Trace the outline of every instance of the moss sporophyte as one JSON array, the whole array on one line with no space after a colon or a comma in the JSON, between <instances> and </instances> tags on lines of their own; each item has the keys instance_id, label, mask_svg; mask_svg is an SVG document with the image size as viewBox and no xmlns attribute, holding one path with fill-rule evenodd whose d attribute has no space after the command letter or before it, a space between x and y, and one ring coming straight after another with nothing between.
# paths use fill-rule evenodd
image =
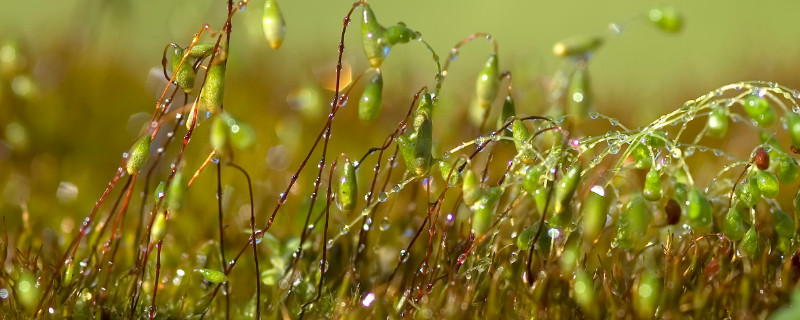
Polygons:
<instances>
[{"instance_id":1,"label":"moss sporophyte","mask_svg":"<svg viewBox=\"0 0 800 320\"><path fill-rule=\"evenodd\" d=\"M32 200L20 205L22 228L3 226L0 256L0 307L5 316L21 318L314 318L631 318L763 318L788 304L800 281L800 242L797 237L800 195L796 186L800 169L794 151L800 143L800 92L770 81L744 81L722 86L649 121L638 123L599 112L609 110L603 97L593 96L609 87L594 81L593 57L620 32L578 36L558 42L552 51L563 64L540 93L513 76L496 38L486 33L474 33L457 42L443 61L419 30L400 22L385 27L379 23L380 3L353 2L344 18L336 53L336 77L331 92L310 89L292 97L291 103L329 106L300 110L251 108L241 67L250 65L240 46L254 37L230 40L250 26L238 20L249 1L225 2L225 19L214 25L203 24L194 35L164 46L159 74L166 79L150 118L125 147L116 171L85 219L66 219L39 237L31 213L48 208ZM259 3L261 24L255 30L264 54L290 46L293 11L284 16L276 0ZM651 32L677 34L685 29L682 16L673 8L659 7L626 21L626 28L649 22ZM1 86L29 71L17 45L0 45ZM389 61L391 48L403 45L430 55L433 65L402 70ZM475 50L479 61L451 70L461 50ZM344 51L350 37L360 38L361 50ZM396 77L406 71L416 79L400 86ZM491 50L467 44L486 39ZM344 78L345 60L355 76ZM282 85L265 90L277 96ZM792 314L794 305L775 314ZM20 135L12 125L6 136ZM308 137L306 128L321 125ZM357 108L346 107L357 98Z\"/></svg>"}]
</instances>

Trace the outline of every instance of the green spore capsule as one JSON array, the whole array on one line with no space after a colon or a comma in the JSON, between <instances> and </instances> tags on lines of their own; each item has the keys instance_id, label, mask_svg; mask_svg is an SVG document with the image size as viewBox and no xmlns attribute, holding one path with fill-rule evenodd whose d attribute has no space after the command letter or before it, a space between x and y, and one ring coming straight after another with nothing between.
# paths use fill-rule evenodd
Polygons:
<instances>
[{"instance_id":1,"label":"green spore capsule","mask_svg":"<svg viewBox=\"0 0 800 320\"><path fill-rule=\"evenodd\" d=\"M537 230L538 225L531 225L523 230L518 237L516 243L517 247L521 250L527 250L531 248L533 244L533 238Z\"/></svg>"},{"instance_id":2,"label":"green spore capsule","mask_svg":"<svg viewBox=\"0 0 800 320\"><path fill-rule=\"evenodd\" d=\"M476 236L483 236L489 229L493 222L493 217L498 205L500 197L502 193L502 189L496 186L488 188L476 202L471 207L473 212L472 229Z\"/></svg>"},{"instance_id":3,"label":"green spore capsule","mask_svg":"<svg viewBox=\"0 0 800 320\"><path fill-rule=\"evenodd\" d=\"M363 7L361 28L362 38L362 46L371 66L374 68L380 67L385 57L389 54L390 46L385 34L385 28L379 24L370 6L364 3Z\"/></svg>"},{"instance_id":4,"label":"green spore capsule","mask_svg":"<svg viewBox=\"0 0 800 320\"><path fill-rule=\"evenodd\" d=\"M708 117L706 134L707 136L715 138L723 138L727 133L729 125L729 112L728 108L719 106L717 107L713 107Z\"/></svg>"},{"instance_id":5,"label":"green spore capsule","mask_svg":"<svg viewBox=\"0 0 800 320\"><path fill-rule=\"evenodd\" d=\"M773 199L778 195L779 191L779 182L777 177L772 172L759 170L761 171L756 172L753 178L751 178L755 180L762 197Z\"/></svg>"},{"instance_id":6,"label":"green spore capsule","mask_svg":"<svg viewBox=\"0 0 800 320\"><path fill-rule=\"evenodd\" d=\"M591 188L589 193L584 201L582 205L581 212L583 218L581 226L584 239L585 242L593 242L601 232L605 226L608 213L608 201L605 188L600 185L596 185Z\"/></svg>"},{"instance_id":7,"label":"green spore capsule","mask_svg":"<svg viewBox=\"0 0 800 320\"><path fill-rule=\"evenodd\" d=\"M779 209L775 209L772 211L773 215L774 229L777 235L786 239L791 239L795 234L795 223L793 219L785 212Z\"/></svg>"},{"instance_id":8,"label":"green spore capsule","mask_svg":"<svg viewBox=\"0 0 800 320\"><path fill-rule=\"evenodd\" d=\"M778 157L777 176L780 182L784 184L791 184L795 182L800 174L800 167L795 159L785 155L781 155L783 156Z\"/></svg>"},{"instance_id":9,"label":"green spore capsule","mask_svg":"<svg viewBox=\"0 0 800 320\"><path fill-rule=\"evenodd\" d=\"M397 25L390 26L385 29L385 34L389 45L394 45L400 43L406 43L413 39L417 39L417 34L412 30L404 25L399 24Z\"/></svg>"},{"instance_id":10,"label":"green spore capsule","mask_svg":"<svg viewBox=\"0 0 800 320\"><path fill-rule=\"evenodd\" d=\"M595 289L594 282L591 276L583 270L577 269L575 272L575 280L571 290L573 291L575 300L583 313L594 319L600 318L601 309L598 305Z\"/></svg>"},{"instance_id":11,"label":"green spore capsule","mask_svg":"<svg viewBox=\"0 0 800 320\"><path fill-rule=\"evenodd\" d=\"M712 206L710 202L696 186L689 192L688 207L688 217L691 224L696 227L704 227L712 225Z\"/></svg>"},{"instance_id":12,"label":"green spore capsule","mask_svg":"<svg viewBox=\"0 0 800 320\"><path fill-rule=\"evenodd\" d=\"M345 212L349 212L355 209L357 203L358 191L356 173L354 164L348 159L346 159L343 165L336 195L336 202L339 209Z\"/></svg>"},{"instance_id":13,"label":"green spore capsule","mask_svg":"<svg viewBox=\"0 0 800 320\"><path fill-rule=\"evenodd\" d=\"M193 46L189 50L189 58L203 58L207 56L211 53L215 46L215 44L211 43L200 43L202 44L197 44Z\"/></svg>"},{"instance_id":14,"label":"green spore capsule","mask_svg":"<svg viewBox=\"0 0 800 320\"><path fill-rule=\"evenodd\" d=\"M787 130L792 141L792 145L796 146L800 146L800 115L793 112L789 113L786 113L785 117L787 126Z\"/></svg>"},{"instance_id":15,"label":"green spore capsule","mask_svg":"<svg viewBox=\"0 0 800 320\"><path fill-rule=\"evenodd\" d=\"M414 150L416 136L414 135L413 131L409 131L404 135L399 135L396 139L401 155L403 158L407 168L408 172L414 172L415 163L414 162Z\"/></svg>"},{"instance_id":16,"label":"green spore capsule","mask_svg":"<svg viewBox=\"0 0 800 320\"><path fill-rule=\"evenodd\" d=\"M358 109L358 113L360 121L369 122L374 121L380 113L382 104L382 100L383 80L381 72L378 71L366 86L359 100Z\"/></svg>"},{"instance_id":17,"label":"green spore capsule","mask_svg":"<svg viewBox=\"0 0 800 320\"><path fill-rule=\"evenodd\" d=\"M662 30L671 33L675 33L679 32L682 28L683 20L680 14L674 8L670 7L661 7L652 9L648 14L648 19L655 25Z\"/></svg>"},{"instance_id":18,"label":"green spore capsule","mask_svg":"<svg viewBox=\"0 0 800 320\"><path fill-rule=\"evenodd\" d=\"M151 232L152 236L151 239L154 241L159 241L163 240L166 234L166 216L164 212L158 212L153 223Z\"/></svg>"},{"instance_id":19,"label":"green spore capsule","mask_svg":"<svg viewBox=\"0 0 800 320\"><path fill-rule=\"evenodd\" d=\"M566 209L576 190L580 177L581 168L580 164L576 163L569 169L556 186L555 193L554 213L558 215L566 211Z\"/></svg>"},{"instance_id":20,"label":"green spore capsule","mask_svg":"<svg viewBox=\"0 0 800 320\"><path fill-rule=\"evenodd\" d=\"M663 285L663 279L659 277L654 268L649 268L644 271L639 279L638 284L634 287L633 298L633 306L639 319L653 319L658 308L661 300L661 296Z\"/></svg>"},{"instance_id":21,"label":"green spore capsule","mask_svg":"<svg viewBox=\"0 0 800 320\"><path fill-rule=\"evenodd\" d=\"M169 185L166 195L167 209L172 213L179 212L182 210L184 202L185 187L183 183L183 176L182 171L177 171Z\"/></svg>"},{"instance_id":22,"label":"green spore capsule","mask_svg":"<svg viewBox=\"0 0 800 320\"><path fill-rule=\"evenodd\" d=\"M477 175L470 169L466 169L464 173L464 180L462 186L462 191L464 203L470 206L476 203L480 196L481 192L481 188L479 179Z\"/></svg>"},{"instance_id":23,"label":"green spore capsule","mask_svg":"<svg viewBox=\"0 0 800 320\"><path fill-rule=\"evenodd\" d=\"M633 157L634 161L634 167L638 169L647 169L651 167L653 163L653 159L650 150L644 145L640 144L636 144L633 148L631 153Z\"/></svg>"},{"instance_id":24,"label":"green spore capsule","mask_svg":"<svg viewBox=\"0 0 800 320\"><path fill-rule=\"evenodd\" d=\"M74 260L70 259L64 266L65 270L64 271L63 286L67 286L72 282L74 275Z\"/></svg>"},{"instance_id":25,"label":"green spore capsule","mask_svg":"<svg viewBox=\"0 0 800 320\"><path fill-rule=\"evenodd\" d=\"M740 248L744 254L752 259L755 259L759 257L761 252L761 249L759 236L754 227L751 227L745 234L742 240Z\"/></svg>"},{"instance_id":26,"label":"green spore capsule","mask_svg":"<svg viewBox=\"0 0 800 320\"><path fill-rule=\"evenodd\" d=\"M165 181L161 181L157 186L154 192L154 202L158 203L161 199L165 198L166 194L166 183Z\"/></svg>"},{"instance_id":27,"label":"green spore capsule","mask_svg":"<svg viewBox=\"0 0 800 320\"><path fill-rule=\"evenodd\" d=\"M221 152L228 148L229 140L229 130L226 123L225 119L221 116L216 116L213 120L211 124L210 131L210 135L209 142L212 147L217 150Z\"/></svg>"},{"instance_id":28,"label":"green spore capsule","mask_svg":"<svg viewBox=\"0 0 800 320\"><path fill-rule=\"evenodd\" d=\"M275 0L266 0L264 7L262 19L262 27L267 41L272 49L278 49L281 45L285 37L286 31L286 24L282 14Z\"/></svg>"},{"instance_id":29,"label":"green spore capsule","mask_svg":"<svg viewBox=\"0 0 800 320\"><path fill-rule=\"evenodd\" d=\"M740 210L733 206L724 217L723 226L723 233L730 239L734 241L738 241L743 238L747 229L743 220Z\"/></svg>"},{"instance_id":30,"label":"green spore capsule","mask_svg":"<svg viewBox=\"0 0 800 320\"><path fill-rule=\"evenodd\" d=\"M126 165L126 170L129 175L132 175L139 172L144 165L147 161L150 152L151 140L151 135L145 134L132 146L130 150L128 155L128 159Z\"/></svg>"},{"instance_id":31,"label":"green spore capsule","mask_svg":"<svg viewBox=\"0 0 800 320\"><path fill-rule=\"evenodd\" d=\"M410 171L418 176L425 174L430 168L432 161L432 121L431 119L433 104L430 94L427 91L423 93L416 111L413 117L413 131L409 133L409 139L413 144L413 156L412 165Z\"/></svg>"},{"instance_id":32,"label":"green spore capsule","mask_svg":"<svg viewBox=\"0 0 800 320\"><path fill-rule=\"evenodd\" d=\"M453 164L446 161L438 161L439 169L442 179L448 182L449 187L454 187L461 183L463 179L461 173L457 169L453 171Z\"/></svg>"},{"instance_id":33,"label":"green spore capsule","mask_svg":"<svg viewBox=\"0 0 800 320\"><path fill-rule=\"evenodd\" d=\"M516 111L515 102L511 95L507 95L504 101L497 123L497 128L500 129L507 122L509 118L516 115ZM506 130L503 135L509 136ZM512 129L513 132L513 126Z\"/></svg>"},{"instance_id":34,"label":"green spore capsule","mask_svg":"<svg viewBox=\"0 0 800 320\"><path fill-rule=\"evenodd\" d=\"M226 66L226 62L224 61L212 61L211 65L208 69L206 79L200 94L199 98L201 110L206 110L213 114L218 113L221 109L223 102ZM217 53L217 58L225 53Z\"/></svg>"},{"instance_id":35,"label":"green spore capsule","mask_svg":"<svg viewBox=\"0 0 800 320\"><path fill-rule=\"evenodd\" d=\"M775 122L777 116L774 110L767 100L767 99L754 94L746 97L742 103L745 111L756 123L758 125L765 128L772 126Z\"/></svg>"},{"instance_id":36,"label":"green spore capsule","mask_svg":"<svg viewBox=\"0 0 800 320\"><path fill-rule=\"evenodd\" d=\"M761 192L755 179L750 178L744 181L743 181L736 187L735 194L742 204L748 207L751 207L757 204L761 196Z\"/></svg>"},{"instance_id":37,"label":"green spore capsule","mask_svg":"<svg viewBox=\"0 0 800 320\"><path fill-rule=\"evenodd\" d=\"M212 283L223 283L227 281L228 279L226 275L222 272L216 270L208 269L195 269L196 272L200 273L203 277L203 278Z\"/></svg>"},{"instance_id":38,"label":"green spore capsule","mask_svg":"<svg viewBox=\"0 0 800 320\"><path fill-rule=\"evenodd\" d=\"M540 187L539 180L542 174L542 170L543 170L541 166L529 166L525 172L522 188L530 194L534 194Z\"/></svg>"},{"instance_id":39,"label":"green spore capsule","mask_svg":"<svg viewBox=\"0 0 800 320\"><path fill-rule=\"evenodd\" d=\"M644 143L651 148L656 149L664 148L666 146L666 142L669 140L666 132L658 130L645 134L644 139Z\"/></svg>"},{"instance_id":40,"label":"green spore capsule","mask_svg":"<svg viewBox=\"0 0 800 320\"><path fill-rule=\"evenodd\" d=\"M194 86L196 75L196 71L193 69L192 60L188 57L181 63L185 50L179 47L173 49L172 65L175 83L186 93L191 93Z\"/></svg>"},{"instance_id":41,"label":"green spore capsule","mask_svg":"<svg viewBox=\"0 0 800 320\"><path fill-rule=\"evenodd\" d=\"M479 74L476 83L476 95L478 104L483 108L488 108L497 96L500 81L499 77L498 62L497 54L493 53L489 57L485 63L483 68Z\"/></svg>"},{"instance_id":42,"label":"green spore capsule","mask_svg":"<svg viewBox=\"0 0 800 320\"><path fill-rule=\"evenodd\" d=\"M513 121L511 128L512 130L512 135L515 146L518 151L524 149L527 141L530 137L529 131L526 125L520 120L517 119Z\"/></svg>"},{"instance_id":43,"label":"green spore capsule","mask_svg":"<svg viewBox=\"0 0 800 320\"><path fill-rule=\"evenodd\" d=\"M603 38L599 36L578 36L563 40L555 44L553 48L553 52L556 56L565 57L584 55L599 48L603 43Z\"/></svg>"},{"instance_id":44,"label":"green spore capsule","mask_svg":"<svg viewBox=\"0 0 800 320\"><path fill-rule=\"evenodd\" d=\"M255 145L256 139L256 134L253 127L237 118L225 113L223 115L227 115L225 118L229 132L230 139L232 146L240 150L249 150Z\"/></svg>"},{"instance_id":45,"label":"green spore capsule","mask_svg":"<svg viewBox=\"0 0 800 320\"><path fill-rule=\"evenodd\" d=\"M634 195L625 205L618 218L616 226L616 237L618 246L625 249L632 249L635 245L643 240L647 233L649 225L653 219L652 214L642 196Z\"/></svg>"},{"instance_id":46,"label":"green spore capsule","mask_svg":"<svg viewBox=\"0 0 800 320\"><path fill-rule=\"evenodd\" d=\"M646 175L644 185L643 191L643 195L646 200L653 201L658 201L662 196L662 183L659 172L654 169L650 169Z\"/></svg>"},{"instance_id":47,"label":"green spore capsule","mask_svg":"<svg viewBox=\"0 0 800 320\"><path fill-rule=\"evenodd\" d=\"M590 83L590 79L588 74L588 70L584 67L579 67L572 74L567 92L567 109L568 115L574 119L576 125L581 125L588 116L591 109L592 101L592 97Z\"/></svg>"}]
</instances>

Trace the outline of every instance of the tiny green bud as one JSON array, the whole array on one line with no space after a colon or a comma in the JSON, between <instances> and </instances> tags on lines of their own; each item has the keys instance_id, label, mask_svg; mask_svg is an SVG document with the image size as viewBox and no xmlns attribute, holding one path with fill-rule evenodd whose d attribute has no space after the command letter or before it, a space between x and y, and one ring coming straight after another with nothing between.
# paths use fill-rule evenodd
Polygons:
<instances>
[{"instance_id":1,"label":"tiny green bud","mask_svg":"<svg viewBox=\"0 0 800 320\"><path fill-rule=\"evenodd\" d=\"M167 208L170 212L179 212L183 207L184 201L185 187L183 184L183 176L182 171L177 171L169 185L168 189L166 194Z\"/></svg>"},{"instance_id":2,"label":"tiny green bud","mask_svg":"<svg viewBox=\"0 0 800 320\"><path fill-rule=\"evenodd\" d=\"M723 233L730 239L734 241L738 241L742 239L747 229L742 218L740 211L736 207L732 207L724 217L723 226Z\"/></svg>"},{"instance_id":3,"label":"tiny green bud","mask_svg":"<svg viewBox=\"0 0 800 320\"><path fill-rule=\"evenodd\" d=\"M269 44L272 49L278 49L281 45L285 37L286 31L286 24L282 14L275 0L266 0L262 18L262 25L265 36Z\"/></svg>"},{"instance_id":4,"label":"tiny green bud","mask_svg":"<svg viewBox=\"0 0 800 320\"><path fill-rule=\"evenodd\" d=\"M697 187L694 187L689 194L688 217L691 224L696 227L704 227L712 224L712 207L710 202Z\"/></svg>"},{"instance_id":5,"label":"tiny green bud","mask_svg":"<svg viewBox=\"0 0 800 320\"><path fill-rule=\"evenodd\" d=\"M497 54L493 53L489 57L485 63L483 68L478 77L476 84L476 95L478 104L485 109L489 107L496 97L498 90L500 81L499 77L498 62Z\"/></svg>"},{"instance_id":6,"label":"tiny green bud","mask_svg":"<svg viewBox=\"0 0 800 320\"><path fill-rule=\"evenodd\" d=\"M223 104L226 63L225 61L212 61L210 67L208 68L206 80L199 97L201 110L208 110L211 114L215 114L219 112ZM217 56L224 54L219 52Z\"/></svg>"},{"instance_id":7,"label":"tiny green bud","mask_svg":"<svg viewBox=\"0 0 800 320\"><path fill-rule=\"evenodd\" d=\"M464 181L462 185L462 191L464 203L470 206L476 203L481 193L481 188L479 179L477 175L470 169L465 169L464 176Z\"/></svg>"},{"instance_id":8,"label":"tiny green bud","mask_svg":"<svg viewBox=\"0 0 800 320\"><path fill-rule=\"evenodd\" d=\"M217 150L222 152L228 147L229 141L229 130L226 123L225 119L221 115L214 118L211 125L210 132L210 137L209 141L212 147Z\"/></svg>"},{"instance_id":9,"label":"tiny green bud","mask_svg":"<svg viewBox=\"0 0 800 320\"><path fill-rule=\"evenodd\" d=\"M472 227L472 231L478 236L484 235L492 225L494 213L497 208L502 191L503 190L499 187L494 186L487 189L475 203L471 207L473 212Z\"/></svg>"},{"instance_id":10,"label":"tiny green bud","mask_svg":"<svg viewBox=\"0 0 800 320\"><path fill-rule=\"evenodd\" d=\"M728 108L719 106L712 109L708 117L707 124L707 128L706 135L715 138L721 138L725 136L728 130L729 124L729 112Z\"/></svg>"},{"instance_id":11,"label":"tiny green bud","mask_svg":"<svg viewBox=\"0 0 800 320\"><path fill-rule=\"evenodd\" d=\"M526 250L530 249L533 244L533 238L537 229L538 225L533 225L526 228L522 231L518 237L516 242L517 246L520 250Z\"/></svg>"},{"instance_id":12,"label":"tiny green bud","mask_svg":"<svg viewBox=\"0 0 800 320\"><path fill-rule=\"evenodd\" d=\"M741 245L741 249L744 254L752 259L758 258L761 252L759 236L754 227L751 227L745 234L742 240Z\"/></svg>"},{"instance_id":13,"label":"tiny green bud","mask_svg":"<svg viewBox=\"0 0 800 320\"><path fill-rule=\"evenodd\" d=\"M672 33L676 33L681 30L683 24L681 15L672 7L661 7L659 8L655 8L650 11L648 15L649 20L658 27L664 31Z\"/></svg>"},{"instance_id":14,"label":"tiny green bud","mask_svg":"<svg viewBox=\"0 0 800 320\"><path fill-rule=\"evenodd\" d=\"M751 178L741 182L736 188L735 193L738 199L747 207L751 207L757 204L761 196L761 193L759 189L758 184L755 179Z\"/></svg>"},{"instance_id":15,"label":"tiny green bud","mask_svg":"<svg viewBox=\"0 0 800 320\"><path fill-rule=\"evenodd\" d=\"M195 269L195 271L200 273L206 280L212 283L223 283L227 281L228 279L226 275L222 272L216 270L208 269Z\"/></svg>"},{"instance_id":16,"label":"tiny green bud","mask_svg":"<svg viewBox=\"0 0 800 320\"><path fill-rule=\"evenodd\" d=\"M647 268L642 274L638 281L638 284L634 287L633 300L634 309L639 319L650 319L654 318L660 303L663 284L663 280L657 274L654 268Z\"/></svg>"},{"instance_id":17,"label":"tiny green bud","mask_svg":"<svg viewBox=\"0 0 800 320\"><path fill-rule=\"evenodd\" d=\"M786 114L787 131L788 131L793 145L800 146L800 115L793 112Z\"/></svg>"},{"instance_id":18,"label":"tiny green bud","mask_svg":"<svg viewBox=\"0 0 800 320\"><path fill-rule=\"evenodd\" d=\"M638 169L647 169L651 167L653 163L653 159L650 151L646 145L640 144L635 144L633 147L631 154L632 154L634 161L634 167Z\"/></svg>"},{"instance_id":19,"label":"tiny green bud","mask_svg":"<svg viewBox=\"0 0 800 320\"><path fill-rule=\"evenodd\" d=\"M463 181L461 173L454 169L452 164L448 162L443 160L438 162L439 168L440 173L443 180L448 182L448 186L452 187L456 186Z\"/></svg>"},{"instance_id":20,"label":"tiny green bud","mask_svg":"<svg viewBox=\"0 0 800 320\"><path fill-rule=\"evenodd\" d=\"M70 259L64 267L65 268L63 282L64 286L67 286L72 282L74 274L74 260Z\"/></svg>"},{"instance_id":21,"label":"tiny green bud","mask_svg":"<svg viewBox=\"0 0 800 320\"><path fill-rule=\"evenodd\" d=\"M607 219L608 211L608 200L606 196L606 191L602 185L594 185L591 189L587 197L583 202L581 210L583 218L581 226L583 233L584 241L589 242L594 241L604 228Z\"/></svg>"},{"instance_id":22,"label":"tiny green bud","mask_svg":"<svg viewBox=\"0 0 800 320\"><path fill-rule=\"evenodd\" d=\"M573 72L567 92L567 109L568 115L574 119L576 125L580 125L586 118L591 110L592 98L589 75L588 74L588 70L584 67L579 67Z\"/></svg>"},{"instance_id":23,"label":"tiny green bud","mask_svg":"<svg viewBox=\"0 0 800 320\"><path fill-rule=\"evenodd\" d=\"M529 194L533 194L536 190L540 188L539 181L542 174L542 168L539 166L529 166L526 171L523 181L523 190L527 191Z\"/></svg>"},{"instance_id":24,"label":"tiny green bud","mask_svg":"<svg viewBox=\"0 0 800 320\"><path fill-rule=\"evenodd\" d=\"M745 112L761 127L769 127L773 125L777 117L775 112L768 102L766 98L754 94L744 98L743 104Z\"/></svg>"},{"instance_id":25,"label":"tiny green bud","mask_svg":"<svg viewBox=\"0 0 800 320\"><path fill-rule=\"evenodd\" d=\"M361 27L362 39L362 45L371 66L374 68L380 67L384 58L389 54L390 46L385 35L385 28L379 24L372 10L369 5L365 3L363 6L363 10Z\"/></svg>"},{"instance_id":26,"label":"tiny green bud","mask_svg":"<svg viewBox=\"0 0 800 320\"><path fill-rule=\"evenodd\" d=\"M128 159L126 165L127 174L132 175L139 172L139 171L144 165L147 161L150 152L151 138L149 134L145 134L133 145L128 154Z\"/></svg>"},{"instance_id":27,"label":"tiny green bud","mask_svg":"<svg viewBox=\"0 0 800 320\"><path fill-rule=\"evenodd\" d=\"M188 57L181 63L185 50L179 47L173 49L172 65L175 83L187 93L191 93L194 86L196 75L196 71L193 69L192 60Z\"/></svg>"},{"instance_id":28,"label":"tiny green bud","mask_svg":"<svg viewBox=\"0 0 800 320\"><path fill-rule=\"evenodd\" d=\"M603 43L603 38L599 36L577 36L579 37L574 37L563 40L555 44L553 48L553 53L557 56L564 57L584 55L599 48Z\"/></svg>"},{"instance_id":29,"label":"tiny green bud","mask_svg":"<svg viewBox=\"0 0 800 320\"><path fill-rule=\"evenodd\" d=\"M381 111L382 99L383 79L380 71L378 71L366 86L359 101L358 108L358 114L361 121L368 122L374 121L377 118Z\"/></svg>"},{"instance_id":30,"label":"tiny green bud","mask_svg":"<svg viewBox=\"0 0 800 320\"><path fill-rule=\"evenodd\" d=\"M642 196L634 195L625 205L623 210L619 214L616 226L616 236L618 245L623 248L627 249L631 249L646 236L649 225L652 220L652 214Z\"/></svg>"},{"instance_id":31,"label":"tiny green bud","mask_svg":"<svg viewBox=\"0 0 800 320\"><path fill-rule=\"evenodd\" d=\"M651 148L656 149L664 148L666 145L666 141L669 140L666 132L660 130L656 130L652 132L645 135L645 144Z\"/></svg>"},{"instance_id":32,"label":"tiny green bud","mask_svg":"<svg viewBox=\"0 0 800 320\"><path fill-rule=\"evenodd\" d=\"M580 178L581 168L580 164L576 163L564 174L559 182L556 186L555 195L554 213L557 215L563 213L566 209L577 187Z\"/></svg>"},{"instance_id":33,"label":"tiny green bud","mask_svg":"<svg viewBox=\"0 0 800 320\"><path fill-rule=\"evenodd\" d=\"M397 25L390 26L385 29L386 38L389 45L394 45L400 43L406 43L413 39L417 39L417 34L412 30L404 25L399 24Z\"/></svg>"},{"instance_id":34,"label":"tiny green bud","mask_svg":"<svg viewBox=\"0 0 800 320\"><path fill-rule=\"evenodd\" d=\"M795 159L785 155L778 157L777 175L780 182L784 184L791 184L795 182L800 174L800 167Z\"/></svg>"},{"instance_id":35,"label":"tiny green bud","mask_svg":"<svg viewBox=\"0 0 800 320\"><path fill-rule=\"evenodd\" d=\"M526 125L520 120L517 119L513 121L511 128L512 128L512 135L516 149L520 150L525 148L525 144L530 137L529 131Z\"/></svg>"},{"instance_id":36,"label":"tiny green bud","mask_svg":"<svg viewBox=\"0 0 800 320\"><path fill-rule=\"evenodd\" d=\"M166 216L164 212L158 212L153 223L151 232L152 234L151 240L155 241L159 241L163 240L166 234Z\"/></svg>"},{"instance_id":37,"label":"tiny green bud","mask_svg":"<svg viewBox=\"0 0 800 320\"><path fill-rule=\"evenodd\" d=\"M354 164L348 159L346 159L341 172L340 180L338 184L338 189L336 195L337 204L340 210L345 212L349 212L355 209L357 203L358 197L357 179Z\"/></svg>"},{"instance_id":38,"label":"tiny green bud","mask_svg":"<svg viewBox=\"0 0 800 320\"><path fill-rule=\"evenodd\" d=\"M507 95L504 101L497 123L497 129L501 128L506 122L511 117L516 115L516 111L515 102L511 95ZM508 137L507 132L503 133ZM513 127L512 130L513 132Z\"/></svg>"},{"instance_id":39,"label":"tiny green bud","mask_svg":"<svg viewBox=\"0 0 800 320\"><path fill-rule=\"evenodd\" d=\"M772 172L760 170L755 173L753 178L756 182L759 190L762 196L770 199L774 198L778 195L779 191L779 182L777 177Z\"/></svg>"},{"instance_id":40,"label":"tiny green bud","mask_svg":"<svg viewBox=\"0 0 800 320\"><path fill-rule=\"evenodd\" d=\"M202 58L207 56L211 53L215 46L215 44L213 43L203 43L201 44L197 44L191 47L189 54L189 58Z\"/></svg>"},{"instance_id":41,"label":"tiny green bud","mask_svg":"<svg viewBox=\"0 0 800 320\"><path fill-rule=\"evenodd\" d=\"M650 169L646 175L644 184L643 193L645 199L651 201L655 201L659 200L662 196L662 184L659 172L654 169Z\"/></svg>"}]
</instances>

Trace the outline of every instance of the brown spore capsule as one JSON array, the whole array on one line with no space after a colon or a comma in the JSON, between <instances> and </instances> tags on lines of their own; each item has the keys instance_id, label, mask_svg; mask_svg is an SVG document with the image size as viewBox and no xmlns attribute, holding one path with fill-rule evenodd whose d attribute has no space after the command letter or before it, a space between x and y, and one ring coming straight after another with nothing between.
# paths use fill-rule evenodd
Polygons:
<instances>
[{"instance_id":1,"label":"brown spore capsule","mask_svg":"<svg viewBox=\"0 0 800 320\"><path fill-rule=\"evenodd\" d=\"M753 159L753 161L759 170L765 170L769 168L769 163L770 161L768 152L763 148L758 148Z\"/></svg>"},{"instance_id":2,"label":"brown spore capsule","mask_svg":"<svg viewBox=\"0 0 800 320\"><path fill-rule=\"evenodd\" d=\"M673 199L669 199L665 206L665 210L667 218L667 224L672 225L678 223L681 214L681 210L680 206L677 201Z\"/></svg>"}]
</instances>

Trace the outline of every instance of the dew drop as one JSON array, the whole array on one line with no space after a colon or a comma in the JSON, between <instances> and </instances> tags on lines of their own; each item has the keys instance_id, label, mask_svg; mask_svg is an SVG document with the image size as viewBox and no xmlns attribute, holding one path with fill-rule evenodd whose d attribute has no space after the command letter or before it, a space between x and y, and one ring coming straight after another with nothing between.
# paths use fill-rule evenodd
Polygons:
<instances>
[{"instance_id":1,"label":"dew drop","mask_svg":"<svg viewBox=\"0 0 800 320\"><path fill-rule=\"evenodd\" d=\"M385 202L388 198L388 194L386 192L382 192L378 194L378 196L377 200L380 202Z\"/></svg>"},{"instance_id":2,"label":"dew drop","mask_svg":"<svg viewBox=\"0 0 800 320\"><path fill-rule=\"evenodd\" d=\"M518 257L518 253L516 251L509 253L509 262L513 264L514 263L517 261Z\"/></svg>"},{"instance_id":3,"label":"dew drop","mask_svg":"<svg viewBox=\"0 0 800 320\"><path fill-rule=\"evenodd\" d=\"M408 252L405 250L401 250L400 253L399 259L400 263L404 263L408 260L409 256Z\"/></svg>"},{"instance_id":4,"label":"dew drop","mask_svg":"<svg viewBox=\"0 0 800 320\"><path fill-rule=\"evenodd\" d=\"M386 217L384 217L381 222L379 226L379 227L381 231L387 231L391 224L391 221Z\"/></svg>"},{"instance_id":5,"label":"dew drop","mask_svg":"<svg viewBox=\"0 0 800 320\"><path fill-rule=\"evenodd\" d=\"M350 226L346 224L342 227L341 232L341 234L344 235L348 234L350 230Z\"/></svg>"},{"instance_id":6,"label":"dew drop","mask_svg":"<svg viewBox=\"0 0 800 320\"><path fill-rule=\"evenodd\" d=\"M326 246L328 249L332 248L334 244L334 240L333 239L329 239L327 242Z\"/></svg>"},{"instance_id":7,"label":"dew drop","mask_svg":"<svg viewBox=\"0 0 800 320\"><path fill-rule=\"evenodd\" d=\"M599 117L599 113L597 112L591 112L587 115L592 119L597 119Z\"/></svg>"}]
</instances>

